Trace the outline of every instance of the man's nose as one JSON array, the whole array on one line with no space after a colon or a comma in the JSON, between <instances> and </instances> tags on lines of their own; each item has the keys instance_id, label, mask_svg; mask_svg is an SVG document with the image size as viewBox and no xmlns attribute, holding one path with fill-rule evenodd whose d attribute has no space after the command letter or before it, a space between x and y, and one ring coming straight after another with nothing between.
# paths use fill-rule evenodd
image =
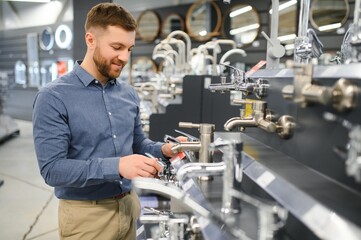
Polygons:
<instances>
[{"instance_id":1,"label":"man's nose","mask_svg":"<svg viewBox=\"0 0 361 240\"><path fill-rule=\"evenodd\" d=\"M129 56L130 56L129 52L124 50L125 51L121 51L118 55L118 59L124 62L128 62Z\"/></svg>"}]
</instances>

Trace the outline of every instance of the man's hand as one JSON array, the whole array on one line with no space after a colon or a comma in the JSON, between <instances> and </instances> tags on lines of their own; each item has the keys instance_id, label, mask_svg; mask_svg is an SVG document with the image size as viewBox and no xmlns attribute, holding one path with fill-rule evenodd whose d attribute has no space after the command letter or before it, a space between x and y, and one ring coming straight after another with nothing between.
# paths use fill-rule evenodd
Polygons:
<instances>
[{"instance_id":1,"label":"man's hand","mask_svg":"<svg viewBox=\"0 0 361 240\"><path fill-rule=\"evenodd\" d=\"M171 143L166 143L162 145L162 152L165 157L167 157L171 158L175 156L176 154L172 152L171 147L175 144ZM187 137L181 136L180 136L176 138L178 141L183 142L187 141Z\"/></svg>"},{"instance_id":2,"label":"man's hand","mask_svg":"<svg viewBox=\"0 0 361 240\"><path fill-rule=\"evenodd\" d=\"M119 162L119 174L123 177L129 179L131 179L137 177L149 177L153 178L158 175L157 174L158 171L162 171L162 168L157 161L157 159L149 158L145 156L136 154L132 154L134 155L129 155L121 158Z\"/></svg>"}]
</instances>

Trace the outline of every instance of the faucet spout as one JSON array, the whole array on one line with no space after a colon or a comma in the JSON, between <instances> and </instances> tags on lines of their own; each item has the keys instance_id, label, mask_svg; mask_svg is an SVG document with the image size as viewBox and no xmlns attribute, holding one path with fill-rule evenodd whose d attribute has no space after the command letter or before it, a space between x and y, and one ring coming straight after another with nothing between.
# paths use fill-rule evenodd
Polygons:
<instances>
[{"instance_id":1,"label":"faucet spout","mask_svg":"<svg viewBox=\"0 0 361 240\"><path fill-rule=\"evenodd\" d=\"M253 127L257 126L256 120L253 118L246 118L238 117L234 117L230 119L224 124L224 130L229 131L230 131L234 128L238 126L241 127Z\"/></svg>"},{"instance_id":2,"label":"faucet spout","mask_svg":"<svg viewBox=\"0 0 361 240\"><path fill-rule=\"evenodd\" d=\"M184 151L188 151L199 152L201 148L201 142L182 142L175 144L171 149L173 153L178 153Z\"/></svg>"},{"instance_id":3,"label":"faucet spout","mask_svg":"<svg viewBox=\"0 0 361 240\"><path fill-rule=\"evenodd\" d=\"M222 175L225 169L225 165L224 162L214 163L201 163L196 162L192 163L188 163L179 168L176 174L178 180L181 184L185 182L186 179L194 177L199 177L207 175L210 176Z\"/></svg>"},{"instance_id":4,"label":"faucet spout","mask_svg":"<svg viewBox=\"0 0 361 240\"><path fill-rule=\"evenodd\" d=\"M242 49L232 49L228 51L221 57L221 58L219 62L220 65L224 64L227 58L235 54L238 54L242 56L242 57L246 57L247 56L246 52Z\"/></svg>"}]
</instances>

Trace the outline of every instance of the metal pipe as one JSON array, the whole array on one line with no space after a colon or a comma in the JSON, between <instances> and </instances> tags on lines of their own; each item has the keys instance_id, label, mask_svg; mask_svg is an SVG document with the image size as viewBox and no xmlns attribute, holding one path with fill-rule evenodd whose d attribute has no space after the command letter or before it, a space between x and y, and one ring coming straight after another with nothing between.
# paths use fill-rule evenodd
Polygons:
<instances>
[{"instance_id":1,"label":"metal pipe","mask_svg":"<svg viewBox=\"0 0 361 240\"><path fill-rule=\"evenodd\" d=\"M310 1L311 0L301 0L300 12L299 21L299 28L298 37L305 37L307 36L307 32L309 19Z\"/></svg>"},{"instance_id":2,"label":"metal pipe","mask_svg":"<svg viewBox=\"0 0 361 240\"><path fill-rule=\"evenodd\" d=\"M224 54L222 56L219 62L220 66L221 65L225 62L226 59L232 55L236 54L240 54L241 56L246 57L247 55L245 51L241 49L232 49L228 51Z\"/></svg>"}]
</instances>

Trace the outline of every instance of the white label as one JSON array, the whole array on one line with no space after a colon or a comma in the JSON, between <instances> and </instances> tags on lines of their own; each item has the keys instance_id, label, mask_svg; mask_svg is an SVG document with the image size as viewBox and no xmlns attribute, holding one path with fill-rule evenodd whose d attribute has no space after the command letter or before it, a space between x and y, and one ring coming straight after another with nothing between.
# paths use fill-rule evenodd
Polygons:
<instances>
[{"instance_id":1,"label":"white label","mask_svg":"<svg viewBox=\"0 0 361 240\"><path fill-rule=\"evenodd\" d=\"M265 172L260 176L256 179L256 182L263 188L267 187L273 180L274 182L275 177L274 175L267 171Z\"/></svg>"},{"instance_id":2,"label":"white label","mask_svg":"<svg viewBox=\"0 0 361 240\"><path fill-rule=\"evenodd\" d=\"M137 229L136 233L136 237L137 236L141 235L144 231L144 225L142 225Z\"/></svg>"},{"instance_id":3,"label":"white label","mask_svg":"<svg viewBox=\"0 0 361 240\"><path fill-rule=\"evenodd\" d=\"M184 191L188 191L192 186L193 185L193 181L194 180L190 179L186 182L184 183L182 187Z\"/></svg>"},{"instance_id":4,"label":"white label","mask_svg":"<svg viewBox=\"0 0 361 240\"><path fill-rule=\"evenodd\" d=\"M211 78L209 77L205 77L204 80L204 88L207 89L208 89L210 84L211 84Z\"/></svg>"}]
</instances>

